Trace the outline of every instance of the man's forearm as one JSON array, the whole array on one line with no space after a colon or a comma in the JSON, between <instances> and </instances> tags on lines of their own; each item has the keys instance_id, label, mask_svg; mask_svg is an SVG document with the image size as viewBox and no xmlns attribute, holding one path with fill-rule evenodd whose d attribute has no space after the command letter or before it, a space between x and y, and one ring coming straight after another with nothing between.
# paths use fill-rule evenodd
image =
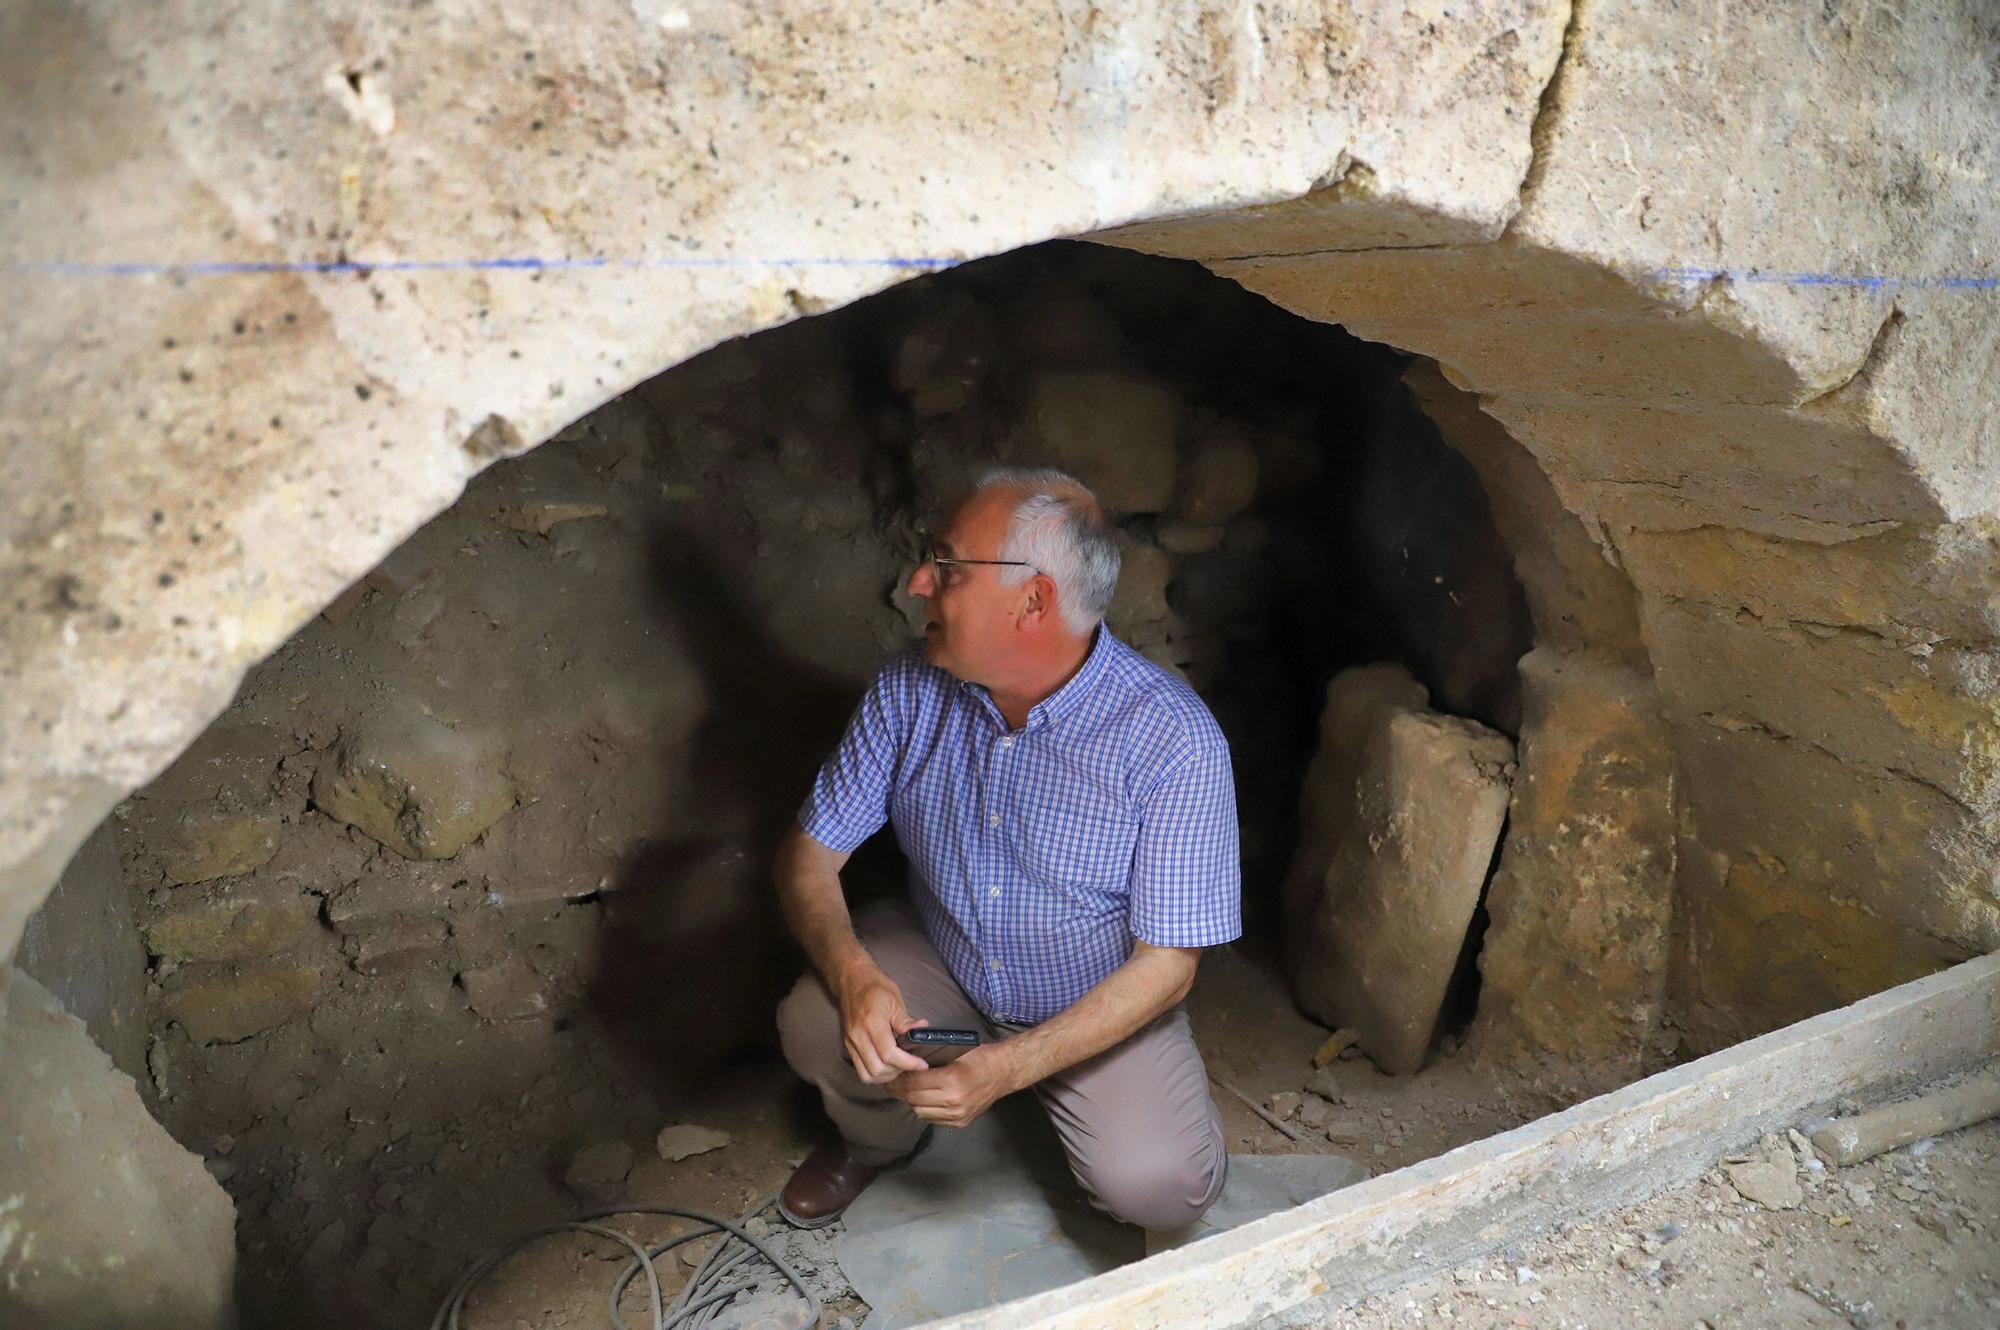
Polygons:
<instances>
[{"instance_id":1,"label":"man's forearm","mask_svg":"<svg viewBox=\"0 0 2000 1330\"><path fill-rule=\"evenodd\" d=\"M874 962L856 936L838 876L838 858L797 832L779 848L775 872L781 908L788 925L822 979L836 995L858 966L874 967Z\"/></svg>"},{"instance_id":2,"label":"man's forearm","mask_svg":"<svg viewBox=\"0 0 2000 1330\"><path fill-rule=\"evenodd\" d=\"M1119 968L1058 1015L996 1045L1007 1056L1015 1089L1024 1089L1121 1042L1186 996L1192 986L1196 953L1181 949L1141 947Z\"/></svg>"}]
</instances>

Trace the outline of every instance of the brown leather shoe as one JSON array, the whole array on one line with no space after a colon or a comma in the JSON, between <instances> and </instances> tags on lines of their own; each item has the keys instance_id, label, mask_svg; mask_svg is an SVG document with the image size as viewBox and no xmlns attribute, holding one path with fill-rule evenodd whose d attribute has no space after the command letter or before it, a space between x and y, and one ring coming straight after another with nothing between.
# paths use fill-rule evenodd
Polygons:
<instances>
[{"instance_id":1,"label":"brown leather shoe","mask_svg":"<svg viewBox=\"0 0 2000 1330\"><path fill-rule=\"evenodd\" d=\"M812 1229L834 1222L887 1165L869 1166L850 1159L844 1141L834 1145L816 1147L797 1168L777 1198L777 1209L782 1217L796 1227ZM920 1152L931 1140L932 1129L927 1128L911 1155Z\"/></svg>"}]
</instances>

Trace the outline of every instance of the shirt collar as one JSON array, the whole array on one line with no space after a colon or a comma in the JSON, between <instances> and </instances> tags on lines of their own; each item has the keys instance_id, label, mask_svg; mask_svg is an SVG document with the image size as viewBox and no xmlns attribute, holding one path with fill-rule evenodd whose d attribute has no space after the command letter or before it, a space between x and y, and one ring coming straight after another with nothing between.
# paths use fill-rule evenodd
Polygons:
<instances>
[{"instance_id":1,"label":"shirt collar","mask_svg":"<svg viewBox=\"0 0 2000 1330\"><path fill-rule=\"evenodd\" d=\"M1093 645L1077 672L1057 690L1030 710L1022 732L1032 732L1046 728L1060 721L1077 709L1109 668L1109 658L1115 648L1114 639L1107 626L1100 622L1096 629ZM985 704L989 712L998 720L999 714L987 689L977 684L963 683L963 687L975 692Z\"/></svg>"}]
</instances>

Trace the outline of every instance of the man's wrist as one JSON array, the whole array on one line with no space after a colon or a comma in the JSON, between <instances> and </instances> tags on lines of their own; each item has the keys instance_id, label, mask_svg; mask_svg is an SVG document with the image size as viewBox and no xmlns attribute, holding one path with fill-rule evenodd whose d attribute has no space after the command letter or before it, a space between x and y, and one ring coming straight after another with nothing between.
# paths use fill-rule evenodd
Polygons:
<instances>
[{"instance_id":1,"label":"man's wrist","mask_svg":"<svg viewBox=\"0 0 2000 1330\"><path fill-rule=\"evenodd\" d=\"M826 976L837 1002L843 1005L861 989L885 976L864 948L857 944L852 950L844 953L832 963L832 973Z\"/></svg>"},{"instance_id":2,"label":"man's wrist","mask_svg":"<svg viewBox=\"0 0 2000 1330\"><path fill-rule=\"evenodd\" d=\"M1024 1032L997 1041L987 1046L993 1056L1007 1093L1028 1089L1043 1077L1034 1071L1035 1059L1032 1055L1034 1044L1032 1032Z\"/></svg>"}]
</instances>

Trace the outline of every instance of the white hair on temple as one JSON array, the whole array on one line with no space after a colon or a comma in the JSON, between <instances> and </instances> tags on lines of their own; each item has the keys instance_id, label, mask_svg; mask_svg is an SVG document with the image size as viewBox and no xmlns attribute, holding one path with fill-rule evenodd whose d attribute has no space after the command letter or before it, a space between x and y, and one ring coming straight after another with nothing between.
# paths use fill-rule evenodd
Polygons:
<instances>
[{"instance_id":1,"label":"white hair on temple","mask_svg":"<svg viewBox=\"0 0 2000 1330\"><path fill-rule=\"evenodd\" d=\"M995 466L980 474L974 490L1003 486L1026 491L1016 506L1000 558L1029 562L1034 567L1001 569L1003 585L1017 584L1038 571L1050 577L1059 589L1058 603L1065 626L1080 636L1099 624L1114 595L1122 561L1116 536L1091 491L1072 475L1052 468Z\"/></svg>"}]
</instances>

